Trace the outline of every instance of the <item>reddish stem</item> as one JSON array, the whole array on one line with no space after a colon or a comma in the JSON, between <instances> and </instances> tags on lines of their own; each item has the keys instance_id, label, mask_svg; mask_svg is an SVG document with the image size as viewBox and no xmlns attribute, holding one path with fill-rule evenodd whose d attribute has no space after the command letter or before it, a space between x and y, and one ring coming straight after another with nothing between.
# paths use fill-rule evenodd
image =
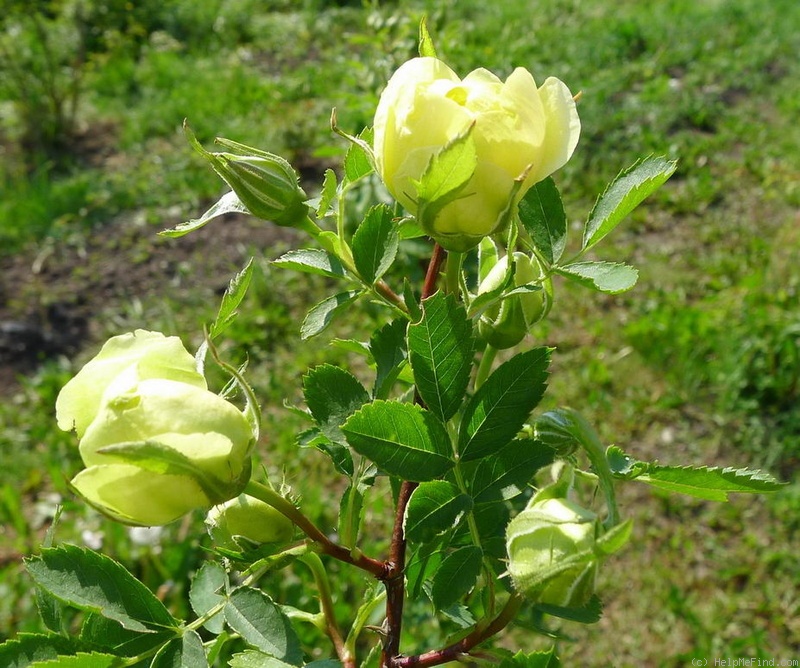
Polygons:
<instances>
[{"instance_id":1,"label":"reddish stem","mask_svg":"<svg viewBox=\"0 0 800 668\"><path fill-rule=\"evenodd\" d=\"M403 529L405 511L409 500L418 483L405 480L401 485L396 506L395 516L386 575L382 579L385 585L387 594L386 607L386 636L382 651L381 666L392 666L399 654L404 598L404 575L406 552L406 541ZM446 256L446 252L439 244L435 243L423 286L421 300L426 299L436 292L441 266ZM420 406L425 407L422 399L417 392L414 400Z\"/></svg>"},{"instance_id":2,"label":"reddish stem","mask_svg":"<svg viewBox=\"0 0 800 668\"><path fill-rule=\"evenodd\" d=\"M507 626L514 617L522 603L522 598L512 594L502 611L485 627L478 626L469 634L457 642L445 648L429 651L419 655L405 657L399 656L392 658L385 665L389 668L427 668L449 662L457 659Z\"/></svg>"},{"instance_id":3,"label":"reddish stem","mask_svg":"<svg viewBox=\"0 0 800 668\"><path fill-rule=\"evenodd\" d=\"M437 288L437 283L442 264L446 256L446 252L437 242L434 247L431 259L427 271L423 287L421 298L423 300L435 293Z\"/></svg>"}]
</instances>

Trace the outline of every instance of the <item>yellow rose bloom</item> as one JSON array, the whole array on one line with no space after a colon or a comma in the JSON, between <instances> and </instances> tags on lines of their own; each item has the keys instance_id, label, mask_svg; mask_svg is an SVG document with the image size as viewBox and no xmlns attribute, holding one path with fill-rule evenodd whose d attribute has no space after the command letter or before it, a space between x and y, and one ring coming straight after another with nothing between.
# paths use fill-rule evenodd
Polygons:
<instances>
[{"instance_id":1,"label":"yellow rose bloom","mask_svg":"<svg viewBox=\"0 0 800 668\"><path fill-rule=\"evenodd\" d=\"M477 165L471 179L458 198L439 211L433 221L419 220L427 232L446 248L461 251L475 245L483 237L501 229L508 222L508 213L530 187L564 165L573 154L580 132L580 123L573 98L567 86L555 78L548 78L539 88L528 70L517 68L504 82L486 69L476 69L462 80L442 61L430 56L409 60L395 72L381 96L374 119L374 151L378 171L390 193L412 214L416 214L417 202L415 181L419 181L434 156L457 137L469 131L477 153Z\"/></svg>"}]
</instances>

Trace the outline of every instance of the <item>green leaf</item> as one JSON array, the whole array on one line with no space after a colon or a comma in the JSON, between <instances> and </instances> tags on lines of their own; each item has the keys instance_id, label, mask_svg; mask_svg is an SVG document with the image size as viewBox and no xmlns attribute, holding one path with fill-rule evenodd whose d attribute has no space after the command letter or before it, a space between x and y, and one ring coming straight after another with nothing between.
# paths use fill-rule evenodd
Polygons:
<instances>
[{"instance_id":1,"label":"green leaf","mask_svg":"<svg viewBox=\"0 0 800 668\"><path fill-rule=\"evenodd\" d=\"M37 586L35 594L37 608L44 624L47 629L58 633L62 632L64 627L63 612L64 607L62 603L48 592Z\"/></svg>"},{"instance_id":2,"label":"green leaf","mask_svg":"<svg viewBox=\"0 0 800 668\"><path fill-rule=\"evenodd\" d=\"M345 291L324 299L313 307L308 313L301 326L301 338L305 340L317 335L326 329L334 317L339 313L345 310L346 307L360 295L360 291Z\"/></svg>"},{"instance_id":3,"label":"green leaf","mask_svg":"<svg viewBox=\"0 0 800 668\"><path fill-rule=\"evenodd\" d=\"M471 497L463 493L452 483L445 481L422 482L413 492L407 506L404 521L404 531L407 539L420 542L428 542L457 525L471 509L473 504Z\"/></svg>"},{"instance_id":4,"label":"green leaf","mask_svg":"<svg viewBox=\"0 0 800 668\"><path fill-rule=\"evenodd\" d=\"M156 633L140 633L126 629L122 625L115 621L94 613L87 613L80 630L80 640L89 646L121 656L136 656L143 653L151 653L155 650L175 637L176 633L175 629Z\"/></svg>"},{"instance_id":5,"label":"green leaf","mask_svg":"<svg viewBox=\"0 0 800 668\"><path fill-rule=\"evenodd\" d=\"M348 446L330 441L318 428L312 428L304 431L298 434L296 441L299 447L306 448L314 448L327 455L332 461L336 470L345 475L352 476L354 472L354 468L353 459Z\"/></svg>"},{"instance_id":6,"label":"green leaf","mask_svg":"<svg viewBox=\"0 0 800 668\"><path fill-rule=\"evenodd\" d=\"M237 314L236 310L242 302L250 283L254 267L252 256L243 269L231 279L222 299L218 313L215 320L209 329L209 334L211 338L215 338L225 330L235 318Z\"/></svg>"},{"instance_id":7,"label":"green leaf","mask_svg":"<svg viewBox=\"0 0 800 668\"><path fill-rule=\"evenodd\" d=\"M54 659L60 655L74 654L82 649L86 649L83 643L70 638L51 634L41 634L19 633L15 638L0 644L0 666L7 668L25 668L36 662Z\"/></svg>"},{"instance_id":8,"label":"green leaf","mask_svg":"<svg viewBox=\"0 0 800 668\"><path fill-rule=\"evenodd\" d=\"M421 482L438 478L452 468L450 441L445 427L430 413L413 404L384 401L377 401L366 405L348 419L342 430L353 449L370 459L388 474L398 476L406 480Z\"/></svg>"},{"instance_id":9,"label":"green leaf","mask_svg":"<svg viewBox=\"0 0 800 668\"><path fill-rule=\"evenodd\" d=\"M155 441L143 441L114 444L102 447L97 452L125 463L133 463L140 468L159 474L185 476L193 478L199 485L212 504L221 503L239 494L249 478L251 469L246 465L238 479L227 481L209 473L196 462L174 448Z\"/></svg>"},{"instance_id":10,"label":"green leaf","mask_svg":"<svg viewBox=\"0 0 800 668\"><path fill-rule=\"evenodd\" d=\"M345 277L345 271L338 258L325 250L317 249L296 249L288 252L271 262L278 267L291 269L301 272L336 278Z\"/></svg>"},{"instance_id":11,"label":"green leaf","mask_svg":"<svg viewBox=\"0 0 800 668\"><path fill-rule=\"evenodd\" d=\"M505 530L511 518L509 503L482 503L473 507L472 516L481 540L481 545L485 556L491 556L497 559L506 559L507 555L505 539ZM464 539L471 540L466 530L468 528L463 526L459 529L464 532Z\"/></svg>"},{"instance_id":12,"label":"green leaf","mask_svg":"<svg viewBox=\"0 0 800 668\"><path fill-rule=\"evenodd\" d=\"M243 587L233 592L225 606L225 618L231 628L241 635L245 642L269 655L293 665L302 665L302 654L298 638L288 619L268 596L259 590L247 587Z\"/></svg>"},{"instance_id":13,"label":"green leaf","mask_svg":"<svg viewBox=\"0 0 800 668\"><path fill-rule=\"evenodd\" d=\"M376 378L373 393L376 398L383 399L387 398L396 379L406 362L407 354L406 332L408 322L404 319L399 319L385 325L373 333L368 346L376 365Z\"/></svg>"},{"instance_id":14,"label":"green leaf","mask_svg":"<svg viewBox=\"0 0 800 668\"><path fill-rule=\"evenodd\" d=\"M343 545L351 548L356 546L363 519L364 507L364 495L361 484L351 484L347 488L342 496L338 520L338 530L339 542Z\"/></svg>"},{"instance_id":15,"label":"green leaf","mask_svg":"<svg viewBox=\"0 0 800 668\"><path fill-rule=\"evenodd\" d=\"M443 561L433 580L431 591L431 598L436 609L446 608L456 603L472 589L476 583L480 572L483 555L481 549L473 545L469 545L458 549L447 556Z\"/></svg>"},{"instance_id":16,"label":"green leaf","mask_svg":"<svg viewBox=\"0 0 800 668\"><path fill-rule=\"evenodd\" d=\"M511 657L506 658L500 663L499 668L560 668L560 663L555 653L555 648L552 648L548 651L541 651L530 653L526 653L519 651Z\"/></svg>"},{"instance_id":17,"label":"green leaf","mask_svg":"<svg viewBox=\"0 0 800 668\"><path fill-rule=\"evenodd\" d=\"M443 207L459 198L474 174L477 164L477 151L471 135L474 125L473 123L465 132L457 136L447 144L437 153L432 156L419 181L415 181L418 208L417 215L423 227L431 227L424 221L432 221Z\"/></svg>"},{"instance_id":18,"label":"green leaf","mask_svg":"<svg viewBox=\"0 0 800 668\"><path fill-rule=\"evenodd\" d=\"M245 650L244 652L238 653L232 656L228 664L230 668L290 668L291 664L288 664L269 655L255 650Z\"/></svg>"},{"instance_id":19,"label":"green leaf","mask_svg":"<svg viewBox=\"0 0 800 668\"><path fill-rule=\"evenodd\" d=\"M570 454L585 441L594 441L600 448L600 443L591 427L581 415L572 409L568 408L559 408L547 412L539 416L534 423L536 438L559 453L560 456L566 456Z\"/></svg>"},{"instance_id":20,"label":"green leaf","mask_svg":"<svg viewBox=\"0 0 800 668\"><path fill-rule=\"evenodd\" d=\"M480 285L488 275L492 268L498 263L499 256L498 248L490 236L482 238L478 246L478 285Z\"/></svg>"},{"instance_id":21,"label":"green leaf","mask_svg":"<svg viewBox=\"0 0 800 668\"><path fill-rule=\"evenodd\" d=\"M425 230L421 227L419 223L415 218L407 217L403 217L397 222L398 234L399 238L401 241L419 238L427 236Z\"/></svg>"},{"instance_id":22,"label":"green leaf","mask_svg":"<svg viewBox=\"0 0 800 668\"><path fill-rule=\"evenodd\" d=\"M176 621L154 594L117 562L105 556L90 550L70 545L43 549L41 554L26 560L27 569L36 583L61 601L79 609L97 613L118 622L127 629L140 632L154 632L158 628L177 629Z\"/></svg>"},{"instance_id":23,"label":"green leaf","mask_svg":"<svg viewBox=\"0 0 800 668\"><path fill-rule=\"evenodd\" d=\"M506 291L513 283L514 272L516 265L510 263L501 282L495 287L479 294L470 302L468 314L470 318L475 318L482 314L485 310L498 303L509 296L511 291Z\"/></svg>"},{"instance_id":24,"label":"green leaf","mask_svg":"<svg viewBox=\"0 0 800 668\"><path fill-rule=\"evenodd\" d=\"M560 194L551 176L530 188L519 203L519 214L521 222L530 235L537 249L550 264L557 262L565 249L567 233L567 220Z\"/></svg>"},{"instance_id":25,"label":"green leaf","mask_svg":"<svg viewBox=\"0 0 800 668\"><path fill-rule=\"evenodd\" d=\"M29 664L31 668L113 668L119 664L119 660L117 656L106 654L92 652L94 653L79 653L74 655L60 656L47 660L39 661Z\"/></svg>"},{"instance_id":26,"label":"green leaf","mask_svg":"<svg viewBox=\"0 0 800 668\"><path fill-rule=\"evenodd\" d=\"M373 362L372 355L369 348L369 344L363 341L359 341L355 339L332 338L329 344L333 347L365 358L368 363Z\"/></svg>"},{"instance_id":27,"label":"green leaf","mask_svg":"<svg viewBox=\"0 0 800 668\"><path fill-rule=\"evenodd\" d=\"M352 239L352 250L354 263L362 279L367 283L371 285L387 271L396 257L399 245L397 227L394 221L391 208L383 203L370 208L364 219L355 232Z\"/></svg>"},{"instance_id":28,"label":"green leaf","mask_svg":"<svg viewBox=\"0 0 800 668\"><path fill-rule=\"evenodd\" d=\"M607 556L619 551L627 544L632 534L633 526L633 520L629 519L619 524L615 525L603 533L596 542L595 549L595 553L597 557Z\"/></svg>"},{"instance_id":29,"label":"green leaf","mask_svg":"<svg viewBox=\"0 0 800 668\"><path fill-rule=\"evenodd\" d=\"M714 467L668 466L648 463L634 479L670 492L677 492L706 500L724 502L731 493L767 493L776 491L788 483L782 483L763 471L744 468Z\"/></svg>"},{"instance_id":30,"label":"green leaf","mask_svg":"<svg viewBox=\"0 0 800 668\"><path fill-rule=\"evenodd\" d=\"M373 159L371 153L371 147L373 140L373 132L372 128L366 128L355 137L347 137L351 142L346 153L344 161L345 182L349 185L370 174L374 171Z\"/></svg>"},{"instance_id":31,"label":"green leaf","mask_svg":"<svg viewBox=\"0 0 800 668\"><path fill-rule=\"evenodd\" d=\"M224 568L215 562L208 561L203 563L193 579L190 586L189 597L192 608L198 616L202 616L224 601L224 596L218 592L223 591L227 584L227 575ZM202 625L213 634L221 634L225 621L221 610Z\"/></svg>"},{"instance_id":32,"label":"green leaf","mask_svg":"<svg viewBox=\"0 0 800 668\"><path fill-rule=\"evenodd\" d=\"M331 206L337 195L337 178L335 172L331 169L325 169L323 184L320 196L316 204L315 211L317 218L322 218L335 213Z\"/></svg>"},{"instance_id":33,"label":"green leaf","mask_svg":"<svg viewBox=\"0 0 800 668\"><path fill-rule=\"evenodd\" d=\"M441 614L452 622L455 623L458 628L463 629L474 626L476 622L475 618L467 606L458 604L454 604L446 608L440 610Z\"/></svg>"},{"instance_id":34,"label":"green leaf","mask_svg":"<svg viewBox=\"0 0 800 668\"><path fill-rule=\"evenodd\" d=\"M408 309L410 320L413 322L418 322L422 316L422 310L417 296L410 281L407 276L404 280L403 291L403 299Z\"/></svg>"},{"instance_id":35,"label":"green leaf","mask_svg":"<svg viewBox=\"0 0 800 668\"><path fill-rule=\"evenodd\" d=\"M463 461L477 459L498 451L514 438L532 411L539 402L545 391L551 350L543 346L516 355L498 367L472 397L465 408L459 433L458 451Z\"/></svg>"},{"instance_id":36,"label":"green leaf","mask_svg":"<svg viewBox=\"0 0 800 668\"><path fill-rule=\"evenodd\" d=\"M586 250L594 246L608 234L647 197L664 184L677 168L677 162L651 156L636 163L619 174L598 199L590 214L584 230L582 250Z\"/></svg>"},{"instance_id":37,"label":"green leaf","mask_svg":"<svg viewBox=\"0 0 800 668\"><path fill-rule=\"evenodd\" d=\"M341 431L341 426L353 413L370 400L368 392L354 376L344 369L328 364L313 367L303 378L303 387L306 404L323 434L334 443L343 444L347 441Z\"/></svg>"},{"instance_id":38,"label":"green leaf","mask_svg":"<svg viewBox=\"0 0 800 668\"><path fill-rule=\"evenodd\" d=\"M554 268L557 273L575 281L582 285L604 293L613 294L621 293L631 289L636 284L638 277L638 271L629 265L621 263L601 262L578 262L563 266Z\"/></svg>"},{"instance_id":39,"label":"green leaf","mask_svg":"<svg viewBox=\"0 0 800 668\"><path fill-rule=\"evenodd\" d=\"M208 668L208 662L200 636L194 630L186 630L181 637L174 640L162 647L153 659L150 668Z\"/></svg>"},{"instance_id":40,"label":"green leaf","mask_svg":"<svg viewBox=\"0 0 800 668\"><path fill-rule=\"evenodd\" d=\"M424 15L420 22L419 31L419 44L418 51L420 57L431 57L436 58L437 56L435 48L431 37L427 28L427 21Z\"/></svg>"},{"instance_id":41,"label":"green leaf","mask_svg":"<svg viewBox=\"0 0 800 668\"><path fill-rule=\"evenodd\" d=\"M580 607L565 607L539 603L536 604L536 609L546 614L575 622L586 624L592 624L598 622L602 616L603 610L602 602L598 596L593 595L586 604Z\"/></svg>"},{"instance_id":42,"label":"green leaf","mask_svg":"<svg viewBox=\"0 0 800 668\"><path fill-rule=\"evenodd\" d=\"M470 489L475 503L485 503L508 500L523 493L537 470L552 463L555 457L554 450L540 442L530 439L518 439L511 442L494 455L486 457L479 462L475 471Z\"/></svg>"},{"instance_id":43,"label":"green leaf","mask_svg":"<svg viewBox=\"0 0 800 668\"><path fill-rule=\"evenodd\" d=\"M161 231L158 234L162 236L173 238L179 238L204 226L217 217L231 213L249 214L248 210L241 202L235 192L231 191L221 197L219 201L206 211L200 218L187 221L178 225L173 228Z\"/></svg>"},{"instance_id":44,"label":"green leaf","mask_svg":"<svg viewBox=\"0 0 800 668\"><path fill-rule=\"evenodd\" d=\"M632 479L642 472L647 465L645 462L640 462L628 455L620 448L612 445L607 448L606 455L612 473L617 477L628 479Z\"/></svg>"},{"instance_id":45,"label":"green leaf","mask_svg":"<svg viewBox=\"0 0 800 668\"><path fill-rule=\"evenodd\" d=\"M409 598L417 600L423 592L426 581L434 575L439 568L445 556L445 550L439 543L422 543L408 561L406 569L407 591Z\"/></svg>"},{"instance_id":46,"label":"green leaf","mask_svg":"<svg viewBox=\"0 0 800 668\"><path fill-rule=\"evenodd\" d=\"M474 353L473 325L463 306L456 301L453 296L439 292L422 301L423 315L420 322L409 326L408 333L409 356L418 392L431 412L445 422L455 414L462 402L469 380Z\"/></svg>"}]
</instances>

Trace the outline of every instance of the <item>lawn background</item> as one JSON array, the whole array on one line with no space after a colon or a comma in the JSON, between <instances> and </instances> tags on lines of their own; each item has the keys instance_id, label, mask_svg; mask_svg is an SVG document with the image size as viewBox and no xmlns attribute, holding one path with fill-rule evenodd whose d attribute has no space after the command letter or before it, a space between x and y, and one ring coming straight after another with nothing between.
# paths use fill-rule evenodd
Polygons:
<instances>
[{"instance_id":1,"label":"lawn background","mask_svg":"<svg viewBox=\"0 0 800 668\"><path fill-rule=\"evenodd\" d=\"M290 234L245 220L225 221L181 242L155 238L157 230L198 215L221 191L218 181L188 147L179 128L185 117L206 145L218 134L282 154L295 163L309 192L346 149L327 124L333 105L343 128L355 133L370 122L378 94L393 70L415 53L418 19L426 14L440 55L461 74L481 65L505 77L516 65L530 68L539 83L552 74L581 94L582 138L575 156L556 176L571 222L580 227L599 191L623 168L651 153L679 159L679 172L602 247L599 258L632 262L641 270L637 288L619 297L594 296L559 283L556 314L534 337L557 348L548 402L576 406L593 421L605 442L661 462L764 467L793 484L769 498L737 498L723 506L628 486L622 489L622 508L636 519L635 539L601 574L599 587L607 612L597 626L562 625L573 641L559 644L566 663L591 666L686 665L691 658L800 658L800 486L794 482L800 457L800 123L800 5L790 0L614 2L552 0L359 3L155 0L84 2L83 37L57 12L69 3L42 3L44 34L26 18L13 50L0 53L0 261L2 265L0 321L36 328L51 342L48 359L34 365L8 358L0 417L0 638L39 627L20 557L38 549L56 503L65 504L56 540L101 543L103 551L123 561L179 610L186 606L183 581L203 557L200 514L165 530L155 544L97 516L72 498L64 483L80 466L72 436L56 431L52 405L60 387L105 337L140 326L179 334L195 346L231 274L253 253L260 270L243 319L231 330L226 352L236 360L249 353L252 379L265 406L264 462L278 481L285 473L320 523L335 522L335 502L324 496L327 469L322 457L293 445L298 422L281 404L301 401L297 378L310 363L348 361L347 354L318 340L298 343L298 321L325 285L282 273L268 262L299 241ZM53 91L69 91L76 80L81 84L74 115L62 120L52 110ZM303 605L301 581L275 582L275 597ZM547 644L518 629L509 645L533 649ZM41 44L50 44L56 77L48 79ZM78 339L52 341L66 320ZM3 33L13 28L15 0L9 0ZM350 581L340 593L343 604L358 586ZM359 336L359 331L337 329L333 334Z\"/></svg>"}]
</instances>

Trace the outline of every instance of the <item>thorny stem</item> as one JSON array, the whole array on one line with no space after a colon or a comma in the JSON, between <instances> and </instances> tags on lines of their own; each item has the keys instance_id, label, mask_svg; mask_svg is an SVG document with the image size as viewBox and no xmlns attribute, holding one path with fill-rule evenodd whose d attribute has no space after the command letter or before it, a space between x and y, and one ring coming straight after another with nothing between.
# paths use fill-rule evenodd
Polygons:
<instances>
[{"instance_id":1,"label":"thorny stem","mask_svg":"<svg viewBox=\"0 0 800 668\"><path fill-rule=\"evenodd\" d=\"M524 600L517 594L512 594L499 614L486 625L478 623L470 633L460 640L442 649L429 651L419 655L405 657L399 656L392 659L385 665L389 668L425 668L438 665L461 658L473 648L499 632L511 622Z\"/></svg>"},{"instance_id":2,"label":"thorny stem","mask_svg":"<svg viewBox=\"0 0 800 668\"><path fill-rule=\"evenodd\" d=\"M317 546L320 551L338 560L355 566L371 574L379 579L384 579L387 575L387 564L352 550L332 541L298 509L289 501L267 486L252 480L245 487L245 493L263 501L280 512L302 530Z\"/></svg>"},{"instance_id":3,"label":"thorny stem","mask_svg":"<svg viewBox=\"0 0 800 668\"><path fill-rule=\"evenodd\" d=\"M438 279L442 263L446 257L446 252L437 242L434 246L432 256L427 271L422 292L421 299L427 298L435 293Z\"/></svg>"},{"instance_id":4,"label":"thorny stem","mask_svg":"<svg viewBox=\"0 0 800 668\"><path fill-rule=\"evenodd\" d=\"M406 552L406 541L403 528L405 512L409 500L418 483L410 481L403 481L398 496L388 562L388 573L383 579L386 590L386 635L381 654L381 666L390 666L399 654L404 598L404 575ZM436 292L441 266L447 254L439 244L435 243L423 286L421 300L426 299ZM418 393L415 393L415 402L424 407L424 403Z\"/></svg>"},{"instance_id":5,"label":"thorny stem","mask_svg":"<svg viewBox=\"0 0 800 668\"><path fill-rule=\"evenodd\" d=\"M388 574L384 581L387 596L386 601L386 627L387 633L382 651L381 666L388 666L399 653L399 648L402 624L402 617L404 602L404 576L406 549L406 542L403 526L405 511L409 500L418 483L405 480L401 485L397 503L389 557L387 563L389 570Z\"/></svg>"}]
</instances>

